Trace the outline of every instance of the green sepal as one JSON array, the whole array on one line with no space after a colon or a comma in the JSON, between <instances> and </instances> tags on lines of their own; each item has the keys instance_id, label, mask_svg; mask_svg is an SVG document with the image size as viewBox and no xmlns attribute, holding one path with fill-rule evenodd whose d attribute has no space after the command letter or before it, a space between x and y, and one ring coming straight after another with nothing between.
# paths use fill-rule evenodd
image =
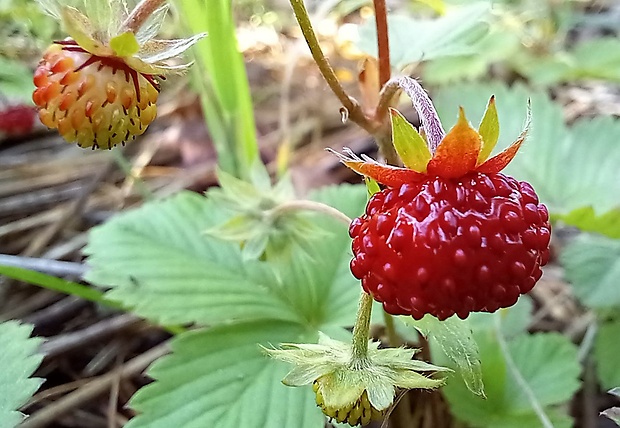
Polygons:
<instances>
[{"instance_id":1,"label":"green sepal","mask_svg":"<svg viewBox=\"0 0 620 428\"><path fill-rule=\"evenodd\" d=\"M482 164L491 154L498 141L500 132L498 115L495 102L495 96L491 96L480 124L478 131L482 138L482 145L478 159L478 164Z\"/></svg>"},{"instance_id":2,"label":"green sepal","mask_svg":"<svg viewBox=\"0 0 620 428\"><path fill-rule=\"evenodd\" d=\"M420 173L425 173L427 169L427 165L432 156L426 142L414 127L396 109L390 109L393 140L394 147L401 158L406 167Z\"/></svg>"},{"instance_id":3,"label":"green sepal","mask_svg":"<svg viewBox=\"0 0 620 428\"><path fill-rule=\"evenodd\" d=\"M370 404L377 410L381 411L389 407L393 402L397 388L410 389L433 389L444 385L444 379L429 377L417 372L449 372L448 368L437 366L412 358L415 350L403 348L389 348L379 349L379 342L369 342L368 355L364 361L357 361L353 356L351 344L334 340L321 333L318 344L282 344L280 349L265 349L266 353L273 358L292 364L293 368L283 380L284 385L297 387L307 385L317 380L326 408L343 408L357 401L366 390Z\"/></svg>"},{"instance_id":4,"label":"green sepal","mask_svg":"<svg viewBox=\"0 0 620 428\"><path fill-rule=\"evenodd\" d=\"M100 43L94 39L91 32L93 25L88 18L75 8L67 6L65 6L60 10L62 22L64 29L75 41L82 48L91 53L97 53L102 47L101 43Z\"/></svg>"},{"instance_id":5,"label":"green sepal","mask_svg":"<svg viewBox=\"0 0 620 428\"><path fill-rule=\"evenodd\" d=\"M371 197L376 193L380 192L382 190L381 189L377 181L370 177L366 176L364 176L364 180L368 191L368 196Z\"/></svg>"},{"instance_id":6,"label":"green sepal","mask_svg":"<svg viewBox=\"0 0 620 428\"><path fill-rule=\"evenodd\" d=\"M111 38L109 43L111 48L117 56L122 57L127 57L135 55L140 49L140 46L138 42L134 33L130 31L128 31Z\"/></svg>"}]
</instances>

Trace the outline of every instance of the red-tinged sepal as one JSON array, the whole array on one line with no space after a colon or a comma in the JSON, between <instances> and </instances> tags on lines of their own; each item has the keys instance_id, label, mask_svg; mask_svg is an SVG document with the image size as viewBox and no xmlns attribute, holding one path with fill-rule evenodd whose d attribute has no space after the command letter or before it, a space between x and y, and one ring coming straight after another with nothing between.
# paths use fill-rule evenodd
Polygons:
<instances>
[{"instance_id":1,"label":"red-tinged sepal","mask_svg":"<svg viewBox=\"0 0 620 428\"><path fill-rule=\"evenodd\" d=\"M477 163L482 164L488 159L497 143L499 138L499 123L497 111L495 103L495 96L493 95L490 99L480 124L478 131L482 139L482 144Z\"/></svg>"},{"instance_id":2,"label":"red-tinged sepal","mask_svg":"<svg viewBox=\"0 0 620 428\"><path fill-rule=\"evenodd\" d=\"M330 149L326 149L338 156L342 163L359 174L373 179L380 183L389 187L397 187L408 182L417 182L425 179L426 175L406 168L402 168L388 165L381 164L365 155L358 156L348 148L343 148L343 155Z\"/></svg>"},{"instance_id":3,"label":"red-tinged sepal","mask_svg":"<svg viewBox=\"0 0 620 428\"><path fill-rule=\"evenodd\" d=\"M459 108L459 116L456 124L445 136L439 145L433 157L429 162L427 167L428 175L449 178L461 177L471 171L475 170L478 158L481 148L481 138L479 133L471 127L465 115L463 108Z\"/></svg>"},{"instance_id":4,"label":"red-tinged sepal","mask_svg":"<svg viewBox=\"0 0 620 428\"><path fill-rule=\"evenodd\" d=\"M528 100L526 122L525 127L517 139L511 145L495 156L489 159L476 168L476 171L488 174L497 173L504 169L512 160L515 156L523 143L527 137L531 123L531 108L530 103Z\"/></svg>"}]
</instances>

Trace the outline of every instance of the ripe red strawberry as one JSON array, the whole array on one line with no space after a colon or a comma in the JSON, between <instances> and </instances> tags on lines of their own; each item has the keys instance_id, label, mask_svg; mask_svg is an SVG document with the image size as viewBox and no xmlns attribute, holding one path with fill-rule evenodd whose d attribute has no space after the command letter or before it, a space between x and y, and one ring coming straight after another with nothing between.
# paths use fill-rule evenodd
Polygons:
<instances>
[{"instance_id":1,"label":"ripe red strawberry","mask_svg":"<svg viewBox=\"0 0 620 428\"><path fill-rule=\"evenodd\" d=\"M480 128L480 133L471 128L461 108L458 122L445 137L436 116L430 120L426 129L439 130L427 136L431 147L438 147L432 155L414 127L406 128L407 141L402 140L404 119L392 110L395 145L407 168L399 168L379 164L367 158L360 159L348 151L349 157L341 157L347 166L384 184L386 188L373 196L368 203L365 214L353 221L350 227L354 257L351 263L351 271L362 283L363 289L384 305L386 312L396 315L410 315L417 320L429 313L442 320L455 314L464 319L473 311L495 312L498 308L513 306L521 294L529 292L542 274L541 267L547 263L549 254L550 227L548 212L530 185L500 173L514 156L526 136L527 128L515 143L498 155L487 160L498 136L497 118L492 98Z\"/></svg>"},{"instance_id":2,"label":"ripe red strawberry","mask_svg":"<svg viewBox=\"0 0 620 428\"><path fill-rule=\"evenodd\" d=\"M131 140L143 133L156 116L156 103L160 89L158 79L164 79L164 74L186 70L190 64L170 66L165 62L179 55L205 35L201 34L186 39L170 40L153 40L169 7L164 5L153 11L148 25L140 26L146 21L142 19L135 29L131 25L141 13L129 15L125 2L111 1L108 8L102 8L95 2L84 2L85 15L76 9L62 4L61 0L49 0L41 4L46 12L60 20L70 37L62 41L57 41L47 49L34 75L35 90L32 99L38 107L41 122L50 128L55 128L68 142L76 142L79 146L108 149Z\"/></svg>"},{"instance_id":3,"label":"ripe red strawberry","mask_svg":"<svg viewBox=\"0 0 620 428\"><path fill-rule=\"evenodd\" d=\"M0 109L0 134L5 134L9 136L17 136L29 133L33 128L36 111L32 106L20 105L13 105Z\"/></svg>"}]
</instances>

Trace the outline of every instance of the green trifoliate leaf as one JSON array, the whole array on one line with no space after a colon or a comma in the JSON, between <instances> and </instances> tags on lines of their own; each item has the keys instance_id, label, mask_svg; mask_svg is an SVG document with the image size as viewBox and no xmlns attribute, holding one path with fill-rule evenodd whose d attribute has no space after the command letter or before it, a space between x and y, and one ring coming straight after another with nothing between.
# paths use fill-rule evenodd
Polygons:
<instances>
[{"instance_id":1,"label":"green trifoliate leaf","mask_svg":"<svg viewBox=\"0 0 620 428\"><path fill-rule=\"evenodd\" d=\"M293 368L282 381L289 386L302 386L317 382L326 408L344 408L359 400L365 390L371 405L376 410L381 411L392 405L396 392L396 388L413 389L432 389L443 385L443 379L433 379L417 372L439 372L450 371L446 368L411 359L414 350L402 348L391 348L379 349L379 342L370 342L367 357L364 361L354 360L351 344L334 340L324 335L320 335L318 344L281 344L282 349L266 349L267 354L276 359L292 364Z\"/></svg>"},{"instance_id":2,"label":"green trifoliate leaf","mask_svg":"<svg viewBox=\"0 0 620 428\"><path fill-rule=\"evenodd\" d=\"M483 399L472 394L462 383L449 381L442 390L449 402L451 410L458 419L474 426L485 428L518 428L522 427L543 428L542 423L532 407L531 399L508 367L495 333L489 331L474 334L479 345L482 367L482 372L487 398ZM538 334L532 335L522 334L509 341L507 347L516 368L555 428L570 428L573 422L569 416L552 406L568 401L579 387L579 377L581 369L578 360L576 347L566 338L558 334Z\"/></svg>"},{"instance_id":3,"label":"green trifoliate leaf","mask_svg":"<svg viewBox=\"0 0 620 428\"><path fill-rule=\"evenodd\" d=\"M109 43L116 56L126 57L135 55L139 50L140 46L138 42L134 33L130 31L128 31L111 38Z\"/></svg>"},{"instance_id":4,"label":"green trifoliate leaf","mask_svg":"<svg viewBox=\"0 0 620 428\"><path fill-rule=\"evenodd\" d=\"M620 320L616 320L602 323L599 327L594 344L594 354L596 365L596 369L600 383L603 388L610 388L616 385L620 385L620 372L618 369L618 357L620 353Z\"/></svg>"},{"instance_id":5,"label":"green trifoliate leaf","mask_svg":"<svg viewBox=\"0 0 620 428\"><path fill-rule=\"evenodd\" d=\"M444 353L457 367L465 383L471 392L482 397L485 396L479 352L477 344L473 337L471 329L467 320L462 320L455 316L449 318L444 321L440 321L431 315L427 314L422 319L417 321L407 317L399 317L406 324L412 326L418 330L424 335L431 338L438 343Z\"/></svg>"},{"instance_id":6,"label":"green trifoliate leaf","mask_svg":"<svg viewBox=\"0 0 620 428\"><path fill-rule=\"evenodd\" d=\"M420 135L416 129L396 109L390 109L391 117L392 135L394 147L401 158L405 166L418 172L422 173L426 172L428 162L431 158L431 154L426 142Z\"/></svg>"},{"instance_id":7,"label":"green trifoliate leaf","mask_svg":"<svg viewBox=\"0 0 620 428\"><path fill-rule=\"evenodd\" d=\"M35 353L42 340L37 338L30 338L34 326L18 323L11 320L0 324L0 343L2 343L2 350L0 354L0 382L2 386L0 394L0 426L8 428L16 427L25 417L18 410L34 393L42 383L42 379L30 378L31 374L37 369L42 360L43 356Z\"/></svg>"},{"instance_id":8,"label":"green trifoliate leaf","mask_svg":"<svg viewBox=\"0 0 620 428\"><path fill-rule=\"evenodd\" d=\"M566 247L561 255L561 260L564 267L566 277L571 283L575 294L583 303L592 308L610 308L620 305L620 287L618 287L618 278L620 278L620 240L615 240L602 236L584 234L579 236Z\"/></svg>"},{"instance_id":9,"label":"green trifoliate leaf","mask_svg":"<svg viewBox=\"0 0 620 428\"><path fill-rule=\"evenodd\" d=\"M201 233L226 217L225 213L213 202L195 193L183 192L169 199L150 203L138 209L121 214L92 231L88 245L85 250L91 270L86 274L86 279L97 285L110 288L105 299L122 302L124 306L132 308L139 315L163 324L195 323L213 325L244 320L275 319L295 321L300 319L281 289L281 285L270 266L260 261L243 261L240 245L212 238Z\"/></svg>"},{"instance_id":10,"label":"green trifoliate leaf","mask_svg":"<svg viewBox=\"0 0 620 428\"><path fill-rule=\"evenodd\" d=\"M139 414L127 424L127 428L168 428L172 427L195 428L211 427L224 428L263 428L280 427L315 428L323 425L324 417L316 406L311 389L289 388L283 387L279 380L286 374L287 366L264 356L259 346L286 341L303 340L305 328L298 324L273 321L254 322L229 325L183 333L174 338L171 345L172 354L161 359L153 364L147 373L156 381L139 390L129 403Z\"/></svg>"},{"instance_id":11,"label":"green trifoliate leaf","mask_svg":"<svg viewBox=\"0 0 620 428\"><path fill-rule=\"evenodd\" d=\"M479 154L478 163L479 164L483 163L491 154L498 141L500 128L499 127L499 121L494 96L492 96L489 101L478 130L482 138L482 146Z\"/></svg>"}]
</instances>

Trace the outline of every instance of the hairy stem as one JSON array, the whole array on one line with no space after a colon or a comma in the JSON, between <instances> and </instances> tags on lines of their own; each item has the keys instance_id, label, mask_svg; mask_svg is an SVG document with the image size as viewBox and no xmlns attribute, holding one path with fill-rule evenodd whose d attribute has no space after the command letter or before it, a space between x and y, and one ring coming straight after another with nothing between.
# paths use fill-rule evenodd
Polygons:
<instances>
[{"instance_id":1,"label":"hairy stem","mask_svg":"<svg viewBox=\"0 0 620 428\"><path fill-rule=\"evenodd\" d=\"M160 7L164 4L166 0L142 0L130 14L122 24L122 28L132 32L137 32L150 16Z\"/></svg>"},{"instance_id":2,"label":"hairy stem","mask_svg":"<svg viewBox=\"0 0 620 428\"><path fill-rule=\"evenodd\" d=\"M413 105L419 116L422 125L426 134L430 152L434 153L446 134L434 106L430 98L418 81L407 76L392 79L384 86L381 92L376 114L378 120L381 114L386 114L393 96L401 89L411 98Z\"/></svg>"},{"instance_id":3,"label":"hairy stem","mask_svg":"<svg viewBox=\"0 0 620 428\"><path fill-rule=\"evenodd\" d=\"M369 293L362 291L360 298L356 321L353 329L352 348L353 353L352 358L355 363L364 361L366 359L368 352L369 331L373 300Z\"/></svg>"},{"instance_id":4,"label":"hairy stem","mask_svg":"<svg viewBox=\"0 0 620 428\"><path fill-rule=\"evenodd\" d=\"M332 91L337 97L347 111L348 118L373 135L376 130L377 126L369 121L364 115L360 106L356 101L348 95L342 86L328 60L325 56L321 48L315 33L303 0L289 0L303 35L320 72Z\"/></svg>"},{"instance_id":5,"label":"hairy stem","mask_svg":"<svg viewBox=\"0 0 620 428\"><path fill-rule=\"evenodd\" d=\"M375 18L377 37L378 49L379 71L380 86L382 87L389 81L391 74L389 40L386 4L385 0L373 0L375 12Z\"/></svg>"}]
</instances>

